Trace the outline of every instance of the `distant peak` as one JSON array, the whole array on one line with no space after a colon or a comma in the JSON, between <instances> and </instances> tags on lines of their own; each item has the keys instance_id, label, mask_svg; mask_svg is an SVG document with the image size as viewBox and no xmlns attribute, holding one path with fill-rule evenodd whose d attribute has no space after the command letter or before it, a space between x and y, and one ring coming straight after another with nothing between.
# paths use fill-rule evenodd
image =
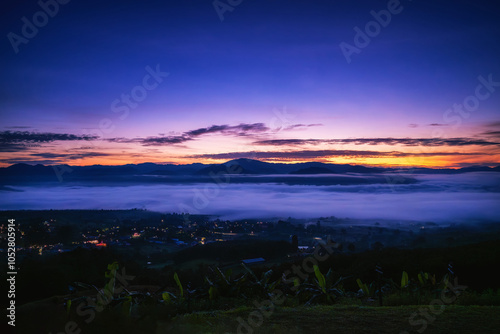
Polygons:
<instances>
[{"instance_id":1,"label":"distant peak","mask_svg":"<svg viewBox=\"0 0 500 334\"><path fill-rule=\"evenodd\" d=\"M227 161L226 164L229 163L235 163L250 162L265 163L259 160L246 158L237 158L239 159L235 159Z\"/></svg>"}]
</instances>

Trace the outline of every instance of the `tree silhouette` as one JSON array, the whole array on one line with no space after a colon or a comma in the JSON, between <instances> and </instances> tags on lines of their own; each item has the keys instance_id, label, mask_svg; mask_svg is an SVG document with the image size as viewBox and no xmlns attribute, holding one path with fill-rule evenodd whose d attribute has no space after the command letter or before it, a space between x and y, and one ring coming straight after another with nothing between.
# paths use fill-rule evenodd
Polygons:
<instances>
[{"instance_id":1,"label":"tree silhouette","mask_svg":"<svg viewBox=\"0 0 500 334\"><path fill-rule=\"evenodd\" d=\"M292 238L292 249L293 251L297 251L298 249L298 239L297 235L293 235Z\"/></svg>"},{"instance_id":2,"label":"tree silhouette","mask_svg":"<svg viewBox=\"0 0 500 334\"><path fill-rule=\"evenodd\" d=\"M349 248L347 249L351 252L354 252L355 250L355 245L353 243L349 243L347 248Z\"/></svg>"}]
</instances>

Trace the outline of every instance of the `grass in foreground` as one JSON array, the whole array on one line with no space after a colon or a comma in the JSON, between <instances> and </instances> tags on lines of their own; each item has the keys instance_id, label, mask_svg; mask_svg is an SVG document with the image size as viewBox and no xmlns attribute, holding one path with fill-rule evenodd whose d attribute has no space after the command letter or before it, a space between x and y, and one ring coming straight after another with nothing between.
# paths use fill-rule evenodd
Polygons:
<instances>
[{"instance_id":1,"label":"grass in foreground","mask_svg":"<svg viewBox=\"0 0 500 334\"><path fill-rule=\"evenodd\" d=\"M428 306L375 307L353 306L319 306L275 309L267 318L263 316L263 320L251 309L191 314L178 317L169 323L159 323L157 333L284 333L429 333L500 333L500 307L494 306L461 306L449 305L439 314L434 314ZM434 310L438 312L440 306L436 306Z\"/></svg>"},{"instance_id":2,"label":"grass in foreground","mask_svg":"<svg viewBox=\"0 0 500 334\"><path fill-rule=\"evenodd\" d=\"M476 333L500 333L500 306L470 306L448 305L441 313L438 305L431 309L429 305L380 307L372 306L335 306L319 306L288 308L264 309L260 311L255 308L242 307L225 311L200 312L178 316L170 320L162 320L161 316L152 314L141 319L103 312L90 323L78 326L81 334L90 333L94 334L107 333L135 334L144 333L270 333L284 334L305 333L423 333L429 334L438 333ZM17 327L17 333L49 333L50 329L61 328L51 333L63 332L66 320L63 313L36 308L21 307Z\"/></svg>"},{"instance_id":3,"label":"grass in foreground","mask_svg":"<svg viewBox=\"0 0 500 334\"><path fill-rule=\"evenodd\" d=\"M267 318L258 316L252 309L244 309L206 313L189 314L175 318L172 322L159 324L158 333L305 333L442 333L500 333L500 306L458 306L452 305L446 307L442 313L438 315L433 314L428 306L375 307L353 306L319 306L275 309ZM439 312L439 305L434 309ZM413 317L411 323L409 319L415 313Z\"/></svg>"}]
</instances>

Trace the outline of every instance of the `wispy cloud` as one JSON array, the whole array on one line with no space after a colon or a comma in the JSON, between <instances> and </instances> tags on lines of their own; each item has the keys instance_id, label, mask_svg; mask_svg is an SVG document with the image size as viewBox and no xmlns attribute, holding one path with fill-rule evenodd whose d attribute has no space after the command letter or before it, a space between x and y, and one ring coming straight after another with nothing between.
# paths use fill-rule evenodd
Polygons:
<instances>
[{"instance_id":1,"label":"wispy cloud","mask_svg":"<svg viewBox=\"0 0 500 334\"><path fill-rule=\"evenodd\" d=\"M0 162L5 163L10 165L17 164L26 164L30 165L37 164L48 165L63 164L63 162L59 160L54 160L50 159L44 160L35 160L28 158L8 158L4 159L0 159Z\"/></svg>"},{"instance_id":2,"label":"wispy cloud","mask_svg":"<svg viewBox=\"0 0 500 334\"><path fill-rule=\"evenodd\" d=\"M206 134L216 133L220 133L226 135L233 135L244 136L269 131L269 128L263 123L254 123L250 124L243 123L234 126L226 125L213 125L209 127L189 131L183 134L190 137L195 137Z\"/></svg>"},{"instance_id":3,"label":"wispy cloud","mask_svg":"<svg viewBox=\"0 0 500 334\"><path fill-rule=\"evenodd\" d=\"M286 131L296 130L305 129L312 127L323 126L323 124L317 123L313 124L296 124L290 125L283 129Z\"/></svg>"},{"instance_id":4,"label":"wispy cloud","mask_svg":"<svg viewBox=\"0 0 500 334\"><path fill-rule=\"evenodd\" d=\"M112 154L105 153L99 152L94 152L72 153L61 153L63 154L55 153L51 153L48 152L44 153L36 153L30 154L31 156L44 158L47 159L63 159L74 160L93 157L100 157L111 156Z\"/></svg>"},{"instance_id":5,"label":"wispy cloud","mask_svg":"<svg viewBox=\"0 0 500 334\"><path fill-rule=\"evenodd\" d=\"M194 139L193 137L183 136L170 136L166 137L150 137L137 139L133 140L136 142L140 142L142 145L147 146L158 146L176 144L185 143L183 142L189 141Z\"/></svg>"},{"instance_id":6,"label":"wispy cloud","mask_svg":"<svg viewBox=\"0 0 500 334\"><path fill-rule=\"evenodd\" d=\"M492 121L494 122L490 122L485 125L488 127L500 128L500 121Z\"/></svg>"},{"instance_id":7,"label":"wispy cloud","mask_svg":"<svg viewBox=\"0 0 500 334\"><path fill-rule=\"evenodd\" d=\"M106 157L113 156L113 154L98 152L69 153L58 153L44 152L42 153L38 153L24 154L20 157L12 157L1 159L0 158L0 162L11 164L21 163L32 164L43 164L48 165L61 164L68 163L68 161L78 160L82 159L100 157Z\"/></svg>"},{"instance_id":8,"label":"wispy cloud","mask_svg":"<svg viewBox=\"0 0 500 334\"><path fill-rule=\"evenodd\" d=\"M179 144L194 140L201 136L213 134L219 134L224 136L249 137L256 135L272 134L272 129L263 123L241 123L237 125L212 125L208 127L195 129L171 136L159 135L161 136L153 136L142 138L127 138L119 137L106 139L107 141L117 143L138 143L144 146L162 146ZM315 124L292 124L283 129L283 131L290 131L304 129L318 126L322 126L322 124L317 123Z\"/></svg>"},{"instance_id":9,"label":"wispy cloud","mask_svg":"<svg viewBox=\"0 0 500 334\"><path fill-rule=\"evenodd\" d=\"M139 143L145 146L157 146L179 144L196 139L196 138L204 135L213 134L240 136L248 136L256 134L265 133L271 129L263 123L252 123L250 124L244 123L236 125L213 125L208 127L191 130L175 136L154 136L150 137L129 139L125 138L111 138L106 140L110 142L123 143Z\"/></svg>"},{"instance_id":10,"label":"wispy cloud","mask_svg":"<svg viewBox=\"0 0 500 334\"><path fill-rule=\"evenodd\" d=\"M496 121L494 122L490 122L485 125L488 130L481 133L481 135L483 135L489 137L500 138L500 121Z\"/></svg>"},{"instance_id":11,"label":"wispy cloud","mask_svg":"<svg viewBox=\"0 0 500 334\"><path fill-rule=\"evenodd\" d=\"M0 134L0 144L9 143L44 143L58 141L67 141L90 140L94 140L98 138L98 136L82 135L80 136L72 134L65 134L45 132L43 133L24 131L2 131Z\"/></svg>"},{"instance_id":12,"label":"wispy cloud","mask_svg":"<svg viewBox=\"0 0 500 334\"><path fill-rule=\"evenodd\" d=\"M44 133L24 131L2 131L0 134L0 152L16 152L27 151L35 147L40 147L40 144L45 144L57 141L69 141L94 140L98 138L97 136L66 134L44 132Z\"/></svg>"},{"instance_id":13,"label":"wispy cloud","mask_svg":"<svg viewBox=\"0 0 500 334\"><path fill-rule=\"evenodd\" d=\"M308 145L331 144L344 144L367 145L390 145L419 146L469 146L473 145L484 146L500 146L500 143L481 139L459 138L350 138L346 139L284 139L262 140L253 143L257 145L274 146L295 146Z\"/></svg>"},{"instance_id":14,"label":"wispy cloud","mask_svg":"<svg viewBox=\"0 0 500 334\"><path fill-rule=\"evenodd\" d=\"M25 151L30 149L34 147L39 147L42 145L34 144L23 144L25 143L20 144L16 143L0 142L0 152L12 152L10 153L16 152Z\"/></svg>"},{"instance_id":15,"label":"wispy cloud","mask_svg":"<svg viewBox=\"0 0 500 334\"><path fill-rule=\"evenodd\" d=\"M261 151L239 152L233 152L213 154L204 154L189 156L191 158L214 159L218 159L222 160L227 159L250 158L266 160L309 160L332 157L348 157L355 158L362 157L366 158L399 157L421 157L444 156L466 156L485 155L482 153L471 153L449 152L415 153L408 153L395 151L387 152L364 150L366 151L356 150L301 150L299 151Z\"/></svg>"}]
</instances>

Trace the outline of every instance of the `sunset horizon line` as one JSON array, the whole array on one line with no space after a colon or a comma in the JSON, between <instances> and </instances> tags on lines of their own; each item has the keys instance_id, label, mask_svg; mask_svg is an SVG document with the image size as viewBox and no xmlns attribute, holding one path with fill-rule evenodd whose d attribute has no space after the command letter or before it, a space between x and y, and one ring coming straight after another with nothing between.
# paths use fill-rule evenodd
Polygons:
<instances>
[{"instance_id":1,"label":"sunset horizon line","mask_svg":"<svg viewBox=\"0 0 500 334\"><path fill-rule=\"evenodd\" d=\"M327 165L342 165L359 166L373 168L385 168L389 169L394 168L406 169L419 168L434 169L438 170L443 169L456 169L456 170L464 168L481 167L495 168L500 167L500 163L475 163L465 164L461 166L454 166L450 165L446 166L434 166L422 164L421 165L403 164L375 164L357 163L353 162L349 163L345 163L317 160L298 160L294 161L284 160L271 160L251 158L245 158L243 157L226 160L221 159L216 161L214 160L206 160L202 162L198 161L186 163L165 162L151 161L111 164L103 163L81 164L74 164L62 163L54 164L42 163L35 161L18 162L8 165L0 166L0 168L8 168L17 165L39 166L50 167L62 166L77 167L117 167L131 165L139 165L150 164L167 166L169 165L180 166L184 166L200 164L205 166L226 164L243 160L247 160L271 164L283 164L292 165L297 164L319 163Z\"/></svg>"}]
</instances>

